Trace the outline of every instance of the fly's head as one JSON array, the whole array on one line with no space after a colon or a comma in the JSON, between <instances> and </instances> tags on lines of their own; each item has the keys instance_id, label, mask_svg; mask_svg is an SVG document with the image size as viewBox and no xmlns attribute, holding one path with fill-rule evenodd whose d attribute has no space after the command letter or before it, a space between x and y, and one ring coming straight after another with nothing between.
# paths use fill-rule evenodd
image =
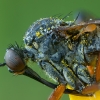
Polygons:
<instances>
[{"instance_id":1,"label":"fly's head","mask_svg":"<svg viewBox=\"0 0 100 100\"><path fill-rule=\"evenodd\" d=\"M28 58L25 54L25 50L17 45L17 43L14 45L10 45L8 49L6 51L4 59L5 59L5 63L8 67L8 70L13 73L18 74L22 74L24 71L26 67L26 65Z\"/></svg>"}]
</instances>

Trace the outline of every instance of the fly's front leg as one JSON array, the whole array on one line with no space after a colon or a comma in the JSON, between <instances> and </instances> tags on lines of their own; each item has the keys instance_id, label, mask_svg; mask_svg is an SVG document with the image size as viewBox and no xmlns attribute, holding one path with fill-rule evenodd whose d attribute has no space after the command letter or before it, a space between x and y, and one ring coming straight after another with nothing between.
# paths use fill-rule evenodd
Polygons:
<instances>
[{"instance_id":1,"label":"fly's front leg","mask_svg":"<svg viewBox=\"0 0 100 100\"><path fill-rule=\"evenodd\" d=\"M40 63L41 68L45 71L47 75L48 75L54 80L60 83L62 83L66 84L66 82L64 78L59 71L59 69L58 71L54 65L53 65L48 61L43 61L43 59Z\"/></svg>"},{"instance_id":2,"label":"fly's front leg","mask_svg":"<svg viewBox=\"0 0 100 100\"><path fill-rule=\"evenodd\" d=\"M40 63L41 67L50 77L54 79L60 83L56 89L55 87L55 89L51 95L50 96L48 100L59 100L64 92L66 88L66 82L64 78L61 74L60 72L59 74L59 70L56 69L52 64L47 61L41 61Z\"/></svg>"},{"instance_id":3,"label":"fly's front leg","mask_svg":"<svg viewBox=\"0 0 100 100\"><path fill-rule=\"evenodd\" d=\"M63 70L63 74L66 80L69 85L69 87L70 85L72 89L78 91L79 92L83 91L82 90L85 86L84 85L77 77L70 68L66 67L64 67Z\"/></svg>"}]
</instances>

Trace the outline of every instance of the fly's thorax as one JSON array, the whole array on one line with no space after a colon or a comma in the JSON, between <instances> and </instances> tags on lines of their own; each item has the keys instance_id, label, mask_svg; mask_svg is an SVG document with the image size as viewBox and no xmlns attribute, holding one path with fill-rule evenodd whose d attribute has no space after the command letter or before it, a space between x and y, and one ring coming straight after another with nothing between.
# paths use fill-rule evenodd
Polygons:
<instances>
[{"instance_id":1,"label":"fly's thorax","mask_svg":"<svg viewBox=\"0 0 100 100\"><path fill-rule=\"evenodd\" d=\"M33 42L36 42L37 40L45 35L49 34L53 32L53 28L54 29L61 25L62 22L63 24L63 20L57 19L58 18L53 18L49 17L51 18L45 18L38 20L30 26L28 30L25 34L24 39L25 44L31 46Z\"/></svg>"}]
</instances>

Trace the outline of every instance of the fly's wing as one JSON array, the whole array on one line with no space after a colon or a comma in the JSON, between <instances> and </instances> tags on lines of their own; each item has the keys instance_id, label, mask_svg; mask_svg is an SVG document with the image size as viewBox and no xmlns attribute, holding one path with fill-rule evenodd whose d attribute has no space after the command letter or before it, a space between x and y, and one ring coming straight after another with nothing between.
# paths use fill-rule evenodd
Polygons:
<instances>
[{"instance_id":1,"label":"fly's wing","mask_svg":"<svg viewBox=\"0 0 100 100\"><path fill-rule=\"evenodd\" d=\"M88 12L83 11L81 12L79 12L75 14L75 16L74 21L70 22L72 23L70 24L66 26L67 25L63 26L60 26L55 29L58 33L58 35L62 36L60 37L65 37L67 39L71 37L74 37L74 35L76 40L80 35L81 35L86 32L92 32L96 29L96 25L100 25L100 19L96 18L91 14L86 13Z\"/></svg>"},{"instance_id":2,"label":"fly's wing","mask_svg":"<svg viewBox=\"0 0 100 100\"><path fill-rule=\"evenodd\" d=\"M75 24L77 24L87 22L90 20L92 20L96 19L95 16L92 16L94 15L85 11L78 11L74 14Z\"/></svg>"}]
</instances>

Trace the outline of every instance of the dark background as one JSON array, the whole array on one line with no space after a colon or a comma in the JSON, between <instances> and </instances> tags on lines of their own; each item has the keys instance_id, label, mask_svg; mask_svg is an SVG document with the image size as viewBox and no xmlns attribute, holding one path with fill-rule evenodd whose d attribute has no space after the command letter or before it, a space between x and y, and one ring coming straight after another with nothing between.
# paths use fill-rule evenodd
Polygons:
<instances>
[{"instance_id":1,"label":"dark background","mask_svg":"<svg viewBox=\"0 0 100 100\"><path fill-rule=\"evenodd\" d=\"M0 62L3 62L5 52L7 47L12 43L12 44L16 41L17 41L19 45L23 45L23 37L30 24L40 18L44 17L48 17L56 14L61 13L64 15L65 15L71 11L75 12L76 11L81 10L85 10L89 12L94 14L96 16L100 16L100 4L99 0L0 0ZM5 68L0 68L0 100L47 100L48 96L51 94L52 90L52 89L49 88L29 78L22 76L14 76L8 72L7 67L3 67ZM39 68L38 70L38 67L35 63L34 65L30 64L40 75L44 74L43 73ZM64 95L61 99L62 100L69 100L68 95ZM48 77L44 75L45 78L49 78Z\"/></svg>"}]
</instances>

